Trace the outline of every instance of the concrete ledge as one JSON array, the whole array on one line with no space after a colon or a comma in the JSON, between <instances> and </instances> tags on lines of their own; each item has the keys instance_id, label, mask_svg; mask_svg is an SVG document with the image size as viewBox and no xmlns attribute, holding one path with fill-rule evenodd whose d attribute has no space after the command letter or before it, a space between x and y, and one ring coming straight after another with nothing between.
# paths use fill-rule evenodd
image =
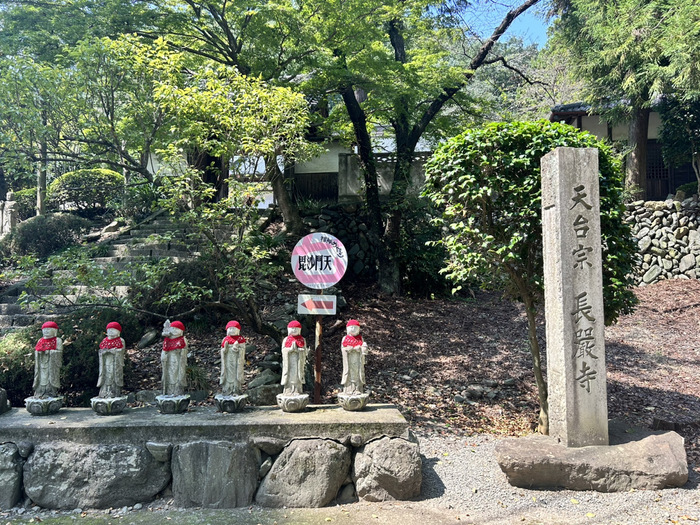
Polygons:
<instances>
[{"instance_id":1,"label":"concrete ledge","mask_svg":"<svg viewBox=\"0 0 700 525\"><path fill-rule=\"evenodd\" d=\"M302 437L322 437L342 441L351 435L360 435L365 442L380 436L408 437L408 423L394 405L373 404L360 412L348 412L338 406L311 405L302 413L285 413L276 407L250 407L239 413L219 413L212 407L196 407L183 414L161 414L155 407L127 408L122 414L108 417L98 415L88 408L68 408L48 417L35 417L23 409L13 409L0 417L0 442L30 441L34 443L57 440L69 440L76 443L105 444L144 443L148 441L163 441L173 443L183 443L200 440L244 441L257 436L272 436L284 440Z\"/></svg>"}]
</instances>

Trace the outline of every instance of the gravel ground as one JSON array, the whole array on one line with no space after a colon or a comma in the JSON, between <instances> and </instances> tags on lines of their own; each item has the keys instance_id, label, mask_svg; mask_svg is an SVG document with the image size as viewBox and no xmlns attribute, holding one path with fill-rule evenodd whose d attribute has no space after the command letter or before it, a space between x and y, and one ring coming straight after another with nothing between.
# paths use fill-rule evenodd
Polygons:
<instances>
[{"instance_id":1,"label":"gravel ground","mask_svg":"<svg viewBox=\"0 0 700 525\"><path fill-rule=\"evenodd\" d=\"M653 525L665 523L688 523L700 520L700 493L697 473L690 471L691 480L682 488L657 491L637 491L621 493L602 493L565 490L527 490L510 486L495 460L494 451L498 438L488 435L478 435L469 438L423 436L419 438L424 459L424 472L422 504L445 509L453 509L461 522L474 523L512 524L517 523L575 524L582 523L588 524Z\"/></svg>"},{"instance_id":2,"label":"gravel ground","mask_svg":"<svg viewBox=\"0 0 700 525\"><path fill-rule=\"evenodd\" d=\"M174 508L166 498L145 505L108 511L75 509L72 513L34 509L14 509L8 512L0 512L0 523L42 523L56 525L75 523L88 524L123 524L146 525L167 522L171 524L213 524L234 523L243 525L268 524L379 524L426 525L454 523L493 524L558 524L653 525L669 523L691 523L700 520L700 480L695 470L690 472L691 479L683 488L658 491L637 491L609 494L563 490L529 490L511 487L496 462L493 452L499 438L484 434L466 437L419 435L423 456L423 488L420 500L411 502L361 503L317 509L262 509L255 507L219 511Z\"/></svg>"}]
</instances>

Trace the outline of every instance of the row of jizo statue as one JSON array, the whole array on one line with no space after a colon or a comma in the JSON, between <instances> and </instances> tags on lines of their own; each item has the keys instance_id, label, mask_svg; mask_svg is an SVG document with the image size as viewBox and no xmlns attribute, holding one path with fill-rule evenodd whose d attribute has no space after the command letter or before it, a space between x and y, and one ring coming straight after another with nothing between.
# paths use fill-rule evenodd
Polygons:
<instances>
[{"instance_id":1,"label":"row of jizo statue","mask_svg":"<svg viewBox=\"0 0 700 525\"><path fill-rule=\"evenodd\" d=\"M34 395L25 400L27 410L34 415L54 414L62 407L63 397L59 395L63 345L61 338L57 337L59 326L50 320L42 325L42 335L35 347ZM188 345L182 321L165 321L162 334L164 339L161 353L162 375L162 395L155 397L161 413L182 413L188 408L189 396L185 394ZM110 322L106 327L106 336L99 345L99 374L97 384L100 388L99 395L91 400L92 408L101 415L119 414L127 405L127 396L122 395L125 342L121 335L122 328L118 322ZM233 319L226 326L226 335L221 343L220 393L215 396L216 407L223 412L233 412L241 410L245 406L248 396L243 393L246 340L241 334L241 324ZM301 323L292 320L287 326L288 334L282 344L282 393L277 396L277 403L284 412L300 412L309 404L309 395L303 392L305 380L305 366L309 350L305 339L301 334ZM337 395L339 403L345 410L360 410L366 406L369 396L365 391L365 360L367 346L360 333L360 324L356 319L347 322L347 334L341 342L343 368L342 379L343 391Z\"/></svg>"}]
</instances>

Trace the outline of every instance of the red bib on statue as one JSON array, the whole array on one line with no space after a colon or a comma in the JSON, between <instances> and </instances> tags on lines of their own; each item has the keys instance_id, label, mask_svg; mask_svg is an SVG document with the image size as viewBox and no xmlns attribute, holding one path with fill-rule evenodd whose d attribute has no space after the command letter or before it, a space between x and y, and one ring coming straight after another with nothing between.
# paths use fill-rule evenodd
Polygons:
<instances>
[{"instance_id":1,"label":"red bib on statue","mask_svg":"<svg viewBox=\"0 0 700 525\"><path fill-rule=\"evenodd\" d=\"M361 335L355 336L350 335L346 335L343 340L342 342L342 346L348 346L353 347L362 346L363 342L363 340Z\"/></svg>"},{"instance_id":2,"label":"red bib on statue","mask_svg":"<svg viewBox=\"0 0 700 525\"><path fill-rule=\"evenodd\" d=\"M116 338L112 339L108 338L104 338L98 347L101 349L122 349L123 347L122 343L121 338Z\"/></svg>"},{"instance_id":3,"label":"red bib on statue","mask_svg":"<svg viewBox=\"0 0 700 525\"><path fill-rule=\"evenodd\" d=\"M223 340L221 344L222 349L224 347L226 343L232 344L237 343L241 344L246 342L246 340L243 336L237 335L239 336L226 336Z\"/></svg>"},{"instance_id":4,"label":"red bib on statue","mask_svg":"<svg viewBox=\"0 0 700 525\"><path fill-rule=\"evenodd\" d=\"M186 347L186 344L184 336L182 336L175 338L165 338L163 341L163 351L172 351L178 349L182 349Z\"/></svg>"},{"instance_id":5,"label":"red bib on statue","mask_svg":"<svg viewBox=\"0 0 700 525\"><path fill-rule=\"evenodd\" d=\"M296 343L297 347L301 348L306 346L304 337L300 335L296 336L291 336L290 334L285 340L284 346L287 348L291 348L293 343Z\"/></svg>"},{"instance_id":6,"label":"red bib on statue","mask_svg":"<svg viewBox=\"0 0 700 525\"><path fill-rule=\"evenodd\" d=\"M35 351L41 352L51 350L56 350L57 346L57 337L51 338L43 338L39 339L35 347Z\"/></svg>"}]
</instances>

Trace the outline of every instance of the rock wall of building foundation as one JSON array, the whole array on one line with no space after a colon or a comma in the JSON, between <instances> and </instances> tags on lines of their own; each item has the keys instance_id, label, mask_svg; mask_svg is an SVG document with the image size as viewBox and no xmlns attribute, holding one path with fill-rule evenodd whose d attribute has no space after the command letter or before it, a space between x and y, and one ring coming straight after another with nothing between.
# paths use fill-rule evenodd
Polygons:
<instances>
[{"instance_id":1,"label":"rock wall of building foundation","mask_svg":"<svg viewBox=\"0 0 700 525\"><path fill-rule=\"evenodd\" d=\"M638 244L639 261L634 276L635 284L644 285L667 279L696 279L700 273L700 233L698 229L700 222L700 206L697 195L682 201L677 200L655 201L637 201L627 205L627 215L625 220L630 223L633 234Z\"/></svg>"}]
</instances>

